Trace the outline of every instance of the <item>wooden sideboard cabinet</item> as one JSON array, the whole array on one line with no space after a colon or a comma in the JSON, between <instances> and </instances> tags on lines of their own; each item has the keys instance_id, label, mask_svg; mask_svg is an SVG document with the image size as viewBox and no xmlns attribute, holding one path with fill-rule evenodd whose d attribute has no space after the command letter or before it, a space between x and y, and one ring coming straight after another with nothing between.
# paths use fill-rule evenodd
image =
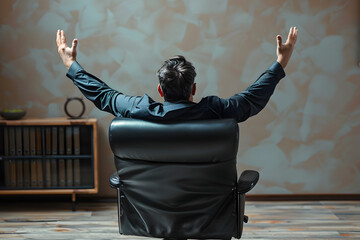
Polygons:
<instances>
[{"instance_id":1,"label":"wooden sideboard cabinet","mask_svg":"<svg viewBox=\"0 0 360 240\"><path fill-rule=\"evenodd\" d=\"M42 118L44 119L0 120L0 195L46 194L72 194L73 210L75 210L76 194L94 194L98 193L98 152L97 119L92 119Z\"/></svg>"}]
</instances>

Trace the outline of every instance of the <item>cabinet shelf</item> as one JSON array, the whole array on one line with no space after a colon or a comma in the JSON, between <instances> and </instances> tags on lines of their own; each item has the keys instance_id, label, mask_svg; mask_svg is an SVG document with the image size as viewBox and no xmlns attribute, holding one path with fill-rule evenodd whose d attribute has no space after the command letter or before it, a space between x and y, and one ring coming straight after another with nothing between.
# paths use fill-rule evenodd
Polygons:
<instances>
[{"instance_id":1,"label":"cabinet shelf","mask_svg":"<svg viewBox=\"0 0 360 240\"><path fill-rule=\"evenodd\" d=\"M91 158L94 156L90 155L37 155L39 156L33 155L29 155L25 156L0 156L0 161L10 159L37 159L41 158L56 159L75 159L73 158L84 159Z\"/></svg>"},{"instance_id":2,"label":"cabinet shelf","mask_svg":"<svg viewBox=\"0 0 360 240\"><path fill-rule=\"evenodd\" d=\"M55 194L71 194L73 203L76 201L76 194L98 193L98 176L97 119L91 119L43 118L45 119L1 120L0 121L0 195Z\"/></svg>"}]
</instances>

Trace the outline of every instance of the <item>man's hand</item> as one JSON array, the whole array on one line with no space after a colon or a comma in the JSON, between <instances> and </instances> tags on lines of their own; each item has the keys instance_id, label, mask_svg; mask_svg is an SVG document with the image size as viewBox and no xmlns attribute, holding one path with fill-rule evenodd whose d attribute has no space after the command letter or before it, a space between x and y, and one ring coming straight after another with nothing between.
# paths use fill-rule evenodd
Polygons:
<instances>
[{"instance_id":1,"label":"man's hand","mask_svg":"<svg viewBox=\"0 0 360 240\"><path fill-rule=\"evenodd\" d=\"M277 62L279 62L284 69L287 66L288 62L289 61L293 51L295 44L297 40L298 33L298 29L295 27L291 27L289 33L287 40L283 45L282 42L282 37L279 35L277 35Z\"/></svg>"},{"instance_id":2,"label":"man's hand","mask_svg":"<svg viewBox=\"0 0 360 240\"><path fill-rule=\"evenodd\" d=\"M69 69L71 65L75 60L76 62L76 57L77 53L76 49L78 42L77 38L76 40L75 38L72 43L72 48L68 47L66 40L65 34L63 30L58 30L57 33L56 41L58 49L58 52L63 62L67 69Z\"/></svg>"}]
</instances>

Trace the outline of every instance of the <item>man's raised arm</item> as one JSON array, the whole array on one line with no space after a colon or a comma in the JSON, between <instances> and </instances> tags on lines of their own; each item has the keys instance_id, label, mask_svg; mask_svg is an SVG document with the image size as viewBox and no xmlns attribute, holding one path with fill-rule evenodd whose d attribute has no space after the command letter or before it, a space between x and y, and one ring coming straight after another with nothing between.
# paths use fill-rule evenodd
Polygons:
<instances>
[{"instance_id":1,"label":"man's raised arm","mask_svg":"<svg viewBox=\"0 0 360 240\"><path fill-rule=\"evenodd\" d=\"M277 44L277 61L268 69L251 85L245 90L227 99L221 99L221 104L223 107L223 113L224 117L228 117L235 118L239 122L244 121L250 117L255 115L261 111L265 107L273 93L277 84L285 75L284 69L287 65L291 57L298 35L298 29L295 27L291 27L288 36L287 40L283 45L282 41L282 37L279 35L276 36Z\"/></svg>"},{"instance_id":2,"label":"man's raised arm","mask_svg":"<svg viewBox=\"0 0 360 240\"><path fill-rule=\"evenodd\" d=\"M86 98L94 103L96 107L103 111L106 111L116 116L127 116L129 110L138 97L127 96L111 88L105 83L101 80L95 76L85 71L76 60L77 53L76 48L78 44L78 39L73 39L71 48L67 44L65 34L63 30L58 30L57 32L56 41L58 49L58 52L65 66L68 70L66 76L70 78L73 82L79 89Z\"/></svg>"}]
</instances>

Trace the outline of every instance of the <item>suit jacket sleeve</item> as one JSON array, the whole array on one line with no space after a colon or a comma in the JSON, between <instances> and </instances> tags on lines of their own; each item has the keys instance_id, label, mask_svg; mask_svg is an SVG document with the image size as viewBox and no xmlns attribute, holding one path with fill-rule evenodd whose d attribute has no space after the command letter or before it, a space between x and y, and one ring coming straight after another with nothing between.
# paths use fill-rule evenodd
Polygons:
<instances>
[{"instance_id":1,"label":"suit jacket sleeve","mask_svg":"<svg viewBox=\"0 0 360 240\"><path fill-rule=\"evenodd\" d=\"M225 118L235 118L239 122L244 121L250 117L255 115L261 111L265 107L274 91L276 86L281 79L285 77L285 73L281 65L276 61L272 66L265 71L254 83L245 90L227 99L219 99L222 111L222 116Z\"/></svg>"},{"instance_id":2,"label":"suit jacket sleeve","mask_svg":"<svg viewBox=\"0 0 360 240\"><path fill-rule=\"evenodd\" d=\"M111 88L105 83L101 80L95 76L87 72L81 67L79 63L75 61L70 67L66 75L68 76L79 89L86 98L94 103L96 107L103 111L109 112L116 116L127 117L130 111L134 104L138 99L138 97L131 96L125 95Z\"/></svg>"}]
</instances>

